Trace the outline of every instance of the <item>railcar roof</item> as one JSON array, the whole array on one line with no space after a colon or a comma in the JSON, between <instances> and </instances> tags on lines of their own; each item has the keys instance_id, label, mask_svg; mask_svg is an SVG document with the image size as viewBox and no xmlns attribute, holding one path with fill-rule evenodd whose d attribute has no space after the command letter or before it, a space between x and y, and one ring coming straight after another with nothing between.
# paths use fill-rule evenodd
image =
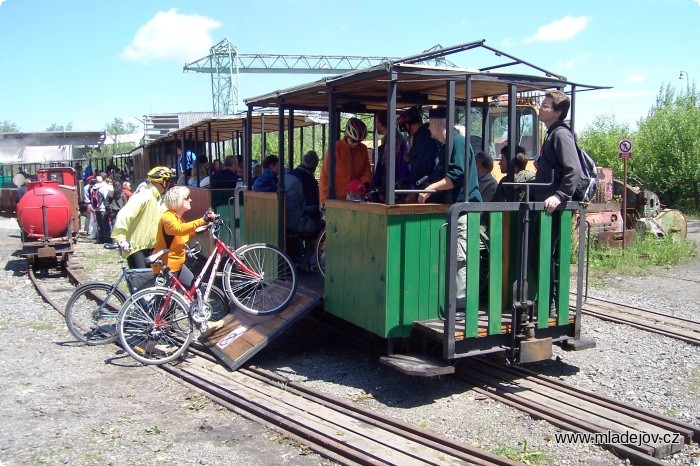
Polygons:
<instances>
[{"instance_id":1,"label":"railcar roof","mask_svg":"<svg viewBox=\"0 0 700 466\"><path fill-rule=\"evenodd\" d=\"M447 81L456 80L455 98L457 102L465 103L467 77L471 78L471 100L491 99L508 93L509 85L515 83L518 92L529 91L541 91L575 85L579 90L599 88L595 86L572 83L558 77L534 76L522 74L487 72L472 69L440 67L409 64L385 65L324 79L311 83L274 92L246 100L246 104L258 107L269 107L282 106L308 110L327 110L329 93L335 92L336 106L340 111L355 112L381 110L387 108L387 94L390 72L396 73L397 89L396 107L401 108L413 105L444 105L447 98Z\"/></svg>"},{"instance_id":2,"label":"railcar roof","mask_svg":"<svg viewBox=\"0 0 700 466\"><path fill-rule=\"evenodd\" d=\"M171 142L180 138L182 133L185 132L185 138L190 141L194 140L195 128L197 132L197 140L215 142L228 141L234 138L234 133L243 132L247 113L240 113L235 115L223 116L205 119L198 122L172 132L150 143L157 144ZM264 132L278 131L279 115L277 108L253 112L251 121L253 134L258 134ZM294 113L294 127L296 128L328 123L327 115L314 112L299 111ZM285 112L285 129L289 124L288 112ZM206 137L206 132L211 128L211 138Z\"/></svg>"},{"instance_id":3,"label":"railcar roof","mask_svg":"<svg viewBox=\"0 0 700 466\"><path fill-rule=\"evenodd\" d=\"M554 88L575 87L577 91L606 88L569 82L566 78L485 44L485 39L447 47L434 48L419 54L394 61L388 61L372 67L322 79L314 82L273 92L245 100L247 105L255 107L270 107L285 106L290 108L312 110L327 110L329 93L334 92L336 109L349 112L381 110L386 108L388 85L393 72L397 83L396 107L401 108L413 105L443 105L447 99L446 82L456 81L456 99L458 104L466 102L466 78L471 77L471 99L490 99L507 93L510 84L516 84L518 91L541 91ZM445 57L469 51L469 67L460 67L446 60ZM432 61L443 63L450 66L432 66L425 64ZM470 67L478 61L480 67Z\"/></svg>"}]
</instances>

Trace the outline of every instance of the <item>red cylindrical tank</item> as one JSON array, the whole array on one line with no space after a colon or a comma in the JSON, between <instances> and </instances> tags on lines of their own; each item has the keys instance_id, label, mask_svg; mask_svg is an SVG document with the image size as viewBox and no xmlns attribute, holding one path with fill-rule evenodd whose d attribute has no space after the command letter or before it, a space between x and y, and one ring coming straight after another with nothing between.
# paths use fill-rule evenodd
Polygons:
<instances>
[{"instance_id":1,"label":"red cylindrical tank","mask_svg":"<svg viewBox=\"0 0 700 466\"><path fill-rule=\"evenodd\" d=\"M27 191L20 199L17 206L17 217L19 225L29 238L53 238L65 236L71 219L71 206L69 201L59 189L59 183L55 181L30 181L27 185Z\"/></svg>"}]
</instances>

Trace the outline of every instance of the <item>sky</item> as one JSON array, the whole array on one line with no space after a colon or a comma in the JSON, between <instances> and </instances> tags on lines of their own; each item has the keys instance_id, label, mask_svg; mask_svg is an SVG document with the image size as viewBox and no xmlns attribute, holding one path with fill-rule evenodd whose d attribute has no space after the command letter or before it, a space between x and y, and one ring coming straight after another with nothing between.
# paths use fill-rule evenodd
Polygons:
<instances>
[{"instance_id":1,"label":"sky","mask_svg":"<svg viewBox=\"0 0 700 466\"><path fill-rule=\"evenodd\" d=\"M613 87L608 90L581 93L577 98L576 125L580 131L590 125L598 115L611 115L634 130L640 118L646 116L662 86L671 85L682 93L700 77L700 0L624 0L550 1L466 0L420 1L205 0L196 2L180 0L108 0L99 2L83 0L0 0L0 120L16 124L22 132L44 131L53 124L71 125L74 131L100 131L117 117L141 127L140 119L146 114L213 111L211 75L183 71L184 65L207 56L211 46L226 38L243 54L293 54L403 57L416 54L437 45L448 46L485 39L488 45L578 83ZM239 79L239 110L244 110L243 99L323 78L315 74L240 74ZM494 57L464 53L447 58L460 66L482 66Z\"/></svg>"}]
</instances>

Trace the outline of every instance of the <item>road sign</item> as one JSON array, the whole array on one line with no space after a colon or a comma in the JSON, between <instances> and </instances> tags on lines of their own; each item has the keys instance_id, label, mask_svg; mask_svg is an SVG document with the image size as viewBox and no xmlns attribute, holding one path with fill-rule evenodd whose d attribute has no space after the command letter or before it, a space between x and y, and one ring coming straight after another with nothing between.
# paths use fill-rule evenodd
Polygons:
<instances>
[{"instance_id":1,"label":"road sign","mask_svg":"<svg viewBox=\"0 0 700 466\"><path fill-rule=\"evenodd\" d=\"M631 157L632 155L632 144L630 140L628 139L622 139L619 143L619 157L623 159L627 159Z\"/></svg>"}]
</instances>

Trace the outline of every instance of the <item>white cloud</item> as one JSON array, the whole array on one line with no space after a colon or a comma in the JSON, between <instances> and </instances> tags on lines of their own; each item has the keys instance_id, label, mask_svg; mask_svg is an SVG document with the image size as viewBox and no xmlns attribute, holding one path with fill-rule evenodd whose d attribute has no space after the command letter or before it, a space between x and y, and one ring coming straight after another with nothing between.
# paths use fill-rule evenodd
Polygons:
<instances>
[{"instance_id":1,"label":"white cloud","mask_svg":"<svg viewBox=\"0 0 700 466\"><path fill-rule=\"evenodd\" d=\"M639 73L630 73L625 80L626 84L627 83L633 84L642 82L646 80L646 75Z\"/></svg>"},{"instance_id":2,"label":"white cloud","mask_svg":"<svg viewBox=\"0 0 700 466\"><path fill-rule=\"evenodd\" d=\"M0 6L6 1L4 0L0 0ZM700 1L700 0L696 0L699 1Z\"/></svg>"},{"instance_id":3,"label":"white cloud","mask_svg":"<svg viewBox=\"0 0 700 466\"><path fill-rule=\"evenodd\" d=\"M592 58L593 54L589 52L573 57L572 57L565 61L556 62L555 66L557 70L564 70L566 71L571 70Z\"/></svg>"},{"instance_id":4,"label":"white cloud","mask_svg":"<svg viewBox=\"0 0 700 466\"><path fill-rule=\"evenodd\" d=\"M700 0L694 0L695 1L700 7Z\"/></svg>"},{"instance_id":5,"label":"white cloud","mask_svg":"<svg viewBox=\"0 0 700 466\"><path fill-rule=\"evenodd\" d=\"M590 18L583 16L575 17L567 16L540 27L534 35L525 39L525 43L540 42L549 42L566 41L571 39L581 32L588 25Z\"/></svg>"},{"instance_id":6,"label":"white cloud","mask_svg":"<svg viewBox=\"0 0 700 466\"><path fill-rule=\"evenodd\" d=\"M129 45L124 48L121 55L123 59L144 62L156 60L165 60L190 61L200 58L208 54L210 48L213 44L210 31L221 26L221 22L199 15L186 15L178 13L176 9L172 9L166 12L159 12L149 21L141 27Z\"/></svg>"}]
</instances>

